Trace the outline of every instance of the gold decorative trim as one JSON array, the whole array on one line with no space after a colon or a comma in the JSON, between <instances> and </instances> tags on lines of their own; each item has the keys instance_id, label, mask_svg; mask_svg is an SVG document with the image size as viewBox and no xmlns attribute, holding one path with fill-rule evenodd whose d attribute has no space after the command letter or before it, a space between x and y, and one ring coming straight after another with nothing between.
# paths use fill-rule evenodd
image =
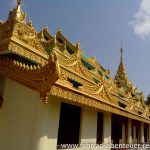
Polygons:
<instances>
[{"instance_id":1,"label":"gold decorative trim","mask_svg":"<svg viewBox=\"0 0 150 150\"><path fill-rule=\"evenodd\" d=\"M132 112L129 112L129 111L118 108L114 108L116 107L110 105L106 103L104 103L101 101L99 101L93 98L93 99L89 97L84 95L71 90L64 88L66 87L62 87L59 85L55 85L57 84L53 85L50 91L51 94L55 96L63 98L62 101L65 101L69 103L69 102L74 103L81 105L85 105L95 109L106 111L113 113L130 118L141 121L146 123L150 123L150 119L146 118L143 116L138 115Z\"/></svg>"},{"instance_id":2,"label":"gold decorative trim","mask_svg":"<svg viewBox=\"0 0 150 150\"><path fill-rule=\"evenodd\" d=\"M121 50L121 59L117 74L114 81L112 78L108 77L110 72L101 67L97 62L96 57L88 58L84 58L82 55L83 50L81 49L80 44L73 45L59 30L56 35L57 36L53 36L48 32L48 28L46 27L40 32L38 33L33 25L31 19L26 20L26 13L21 10L21 0L18 0L18 4L16 8L10 11L7 21L0 21L0 55L3 55L10 53L14 53L40 65L31 65L20 62L13 60L3 58L0 56L0 75L11 78L18 82L31 88L38 91L46 104L48 100L48 94L51 90L51 93L55 95L63 98L67 101L73 102L86 105L99 110L100 109L138 120L150 122L150 110L148 106L144 102L144 97L142 92L132 86L128 79L123 62L122 53L122 47ZM66 80L70 78L75 81L81 83L80 89L73 87L73 84ZM93 66L94 66L92 70L87 69L83 64L82 60L86 61ZM73 54L68 53L71 50L67 48L72 48ZM57 57L53 56L50 56L57 53ZM101 69L104 73L98 73ZM122 108L119 104L126 106ZM9 55L10 58L13 55ZM52 85L54 85L52 89L51 89ZM141 116L139 114L142 112ZM60 39L61 41L57 40Z\"/></svg>"},{"instance_id":3,"label":"gold decorative trim","mask_svg":"<svg viewBox=\"0 0 150 150\"><path fill-rule=\"evenodd\" d=\"M24 57L30 60L35 61L40 64L44 64L43 65L47 62L47 60L30 51L26 48L18 45L14 43L10 42L8 49L12 52ZM47 57L48 59L48 56Z\"/></svg>"},{"instance_id":4,"label":"gold decorative trim","mask_svg":"<svg viewBox=\"0 0 150 150\"><path fill-rule=\"evenodd\" d=\"M44 64L43 62L45 62L48 57L47 53L44 46L43 46L41 42L41 38L38 35L38 33L35 28L32 24L32 22L30 19L26 20L26 13L21 10L21 4L18 3L17 7L12 10L10 10L8 18L5 22L1 21L0 22L0 41L1 45L0 50L1 53L4 53L4 51L8 52L8 50L15 51L17 54L30 59L38 62ZM19 46L22 45L21 47ZM7 44L6 42L7 40Z\"/></svg>"},{"instance_id":5,"label":"gold decorative trim","mask_svg":"<svg viewBox=\"0 0 150 150\"><path fill-rule=\"evenodd\" d=\"M60 70L57 60L49 60L48 63L43 66L29 65L18 61L12 60L5 58L0 58L0 75L10 78L32 89L37 90L40 94L41 97L46 104L48 101L48 94L50 90L53 83L59 78Z\"/></svg>"}]
</instances>

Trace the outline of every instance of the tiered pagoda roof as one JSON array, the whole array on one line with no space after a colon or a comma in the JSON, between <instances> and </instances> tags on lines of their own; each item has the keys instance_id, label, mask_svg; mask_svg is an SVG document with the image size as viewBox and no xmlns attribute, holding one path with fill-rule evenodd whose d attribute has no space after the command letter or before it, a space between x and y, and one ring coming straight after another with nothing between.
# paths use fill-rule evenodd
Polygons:
<instances>
[{"instance_id":1,"label":"tiered pagoda roof","mask_svg":"<svg viewBox=\"0 0 150 150\"><path fill-rule=\"evenodd\" d=\"M48 95L51 94L58 97L61 97L63 101L80 105L88 106L94 109L97 109L101 111L107 111L141 121L150 123L150 107L144 103L144 95L131 85L128 79L123 62L122 53L122 48L121 51L121 59L117 74L113 80L110 76L109 70L105 70L98 62L95 57L87 58L82 54L83 50L80 48L80 44L73 44L63 35L62 31L58 31L54 36L48 31L48 27L45 27L38 33L30 20L26 21L26 13L21 10L21 1L19 0L16 8L10 11L7 21L0 21L0 75L10 78L32 89L37 90L46 104L48 101Z\"/></svg>"}]
</instances>

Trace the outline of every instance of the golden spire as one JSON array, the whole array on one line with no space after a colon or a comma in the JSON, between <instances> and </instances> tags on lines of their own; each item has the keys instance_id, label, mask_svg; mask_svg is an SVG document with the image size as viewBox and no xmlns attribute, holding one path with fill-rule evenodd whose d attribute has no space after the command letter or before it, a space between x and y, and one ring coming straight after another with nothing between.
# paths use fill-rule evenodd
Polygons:
<instances>
[{"instance_id":1,"label":"golden spire","mask_svg":"<svg viewBox=\"0 0 150 150\"><path fill-rule=\"evenodd\" d=\"M123 48L121 46L120 53L120 64L118 69L117 74L123 77L123 78L127 78L127 76L125 68L123 62Z\"/></svg>"},{"instance_id":2,"label":"golden spire","mask_svg":"<svg viewBox=\"0 0 150 150\"><path fill-rule=\"evenodd\" d=\"M127 74L123 63L123 49L121 45L120 53L121 57L120 55L120 63L118 68L117 73L115 77L115 82L116 82L118 87L122 87L126 90L125 91L130 89L131 87L131 83L129 82Z\"/></svg>"},{"instance_id":3,"label":"golden spire","mask_svg":"<svg viewBox=\"0 0 150 150\"><path fill-rule=\"evenodd\" d=\"M16 8L10 10L8 19L6 19L10 21L11 19L11 22L15 23L16 21L23 22L25 23L26 21L26 13L23 11L21 9L22 0L16 0L17 4Z\"/></svg>"}]
</instances>

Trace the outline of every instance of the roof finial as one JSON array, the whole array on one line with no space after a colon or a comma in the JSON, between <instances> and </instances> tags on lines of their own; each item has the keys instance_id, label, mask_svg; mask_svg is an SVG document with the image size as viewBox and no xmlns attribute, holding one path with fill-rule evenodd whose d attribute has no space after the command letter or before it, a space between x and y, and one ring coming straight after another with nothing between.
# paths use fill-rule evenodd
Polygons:
<instances>
[{"instance_id":1,"label":"roof finial","mask_svg":"<svg viewBox=\"0 0 150 150\"><path fill-rule=\"evenodd\" d=\"M62 28L60 27L58 27L57 30L58 33L62 33Z\"/></svg>"},{"instance_id":2,"label":"roof finial","mask_svg":"<svg viewBox=\"0 0 150 150\"><path fill-rule=\"evenodd\" d=\"M18 7L20 4L21 6L22 0L17 0Z\"/></svg>"},{"instance_id":3,"label":"roof finial","mask_svg":"<svg viewBox=\"0 0 150 150\"><path fill-rule=\"evenodd\" d=\"M15 9L16 11L16 19L19 20L20 20L21 16L21 6L22 0L17 0L17 8Z\"/></svg>"},{"instance_id":4,"label":"roof finial","mask_svg":"<svg viewBox=\"0 0 150 150\"><path fill-rule=\"evenodd\" d=\"M123 60L123 51L122 44L122 40L121 43L121 50L120 48L121 56L121 63Z\"/></svg>"}]
</instances>

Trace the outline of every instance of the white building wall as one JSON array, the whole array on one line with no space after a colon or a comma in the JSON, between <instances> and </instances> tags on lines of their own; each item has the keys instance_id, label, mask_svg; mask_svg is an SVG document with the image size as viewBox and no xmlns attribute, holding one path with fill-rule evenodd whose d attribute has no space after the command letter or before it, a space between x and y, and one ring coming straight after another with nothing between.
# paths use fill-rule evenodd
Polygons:
<instances>
[{"instance_id":1,"label":"white building wall","mask_svg":"<svg viewBox=\"0 0 150 150\"><path fill-rule=\"evenodd\" d=\"M81 143L91 143L96 144L97 134L97 116L98 112L96 111L91 110L88 108L83 108L82 112L81 127Z\"/></svg>"},{"instance_id":2,"label":"white building wall","mask_svg":"<svg viewBox=\"0 0 150 150\"><path fill-rule=\"evenodd\" d=\"M47 150L51 149L52 150L56 150L57 138L58 127L59 121L60 106L60 102L53 97L50 97L50 101L47 105L42 102L38 93L28 88L9 79L6 79L4 89L3 96L4 102L2 107L0 110L0 149L3 150Z\"/></svg>"},{"instance_id":3,"label":"white building wall","mask_svg":"<svg viewBox=\"0 0 150 150\"><path fill-rule=\"evenodd\" d=\"M104 116L103 129L103 143L106 144L111 144L111 136L112 122L111 118L112 114L109 112L104 112ZM103 148L103 150L110 150L110 148Z\"/></svg>"},{"instance_id":4,"label":"white building wall","mask_svg":"<svg viewBox=\"0 0 150 150\"><path fill-rule=\"evenodd\" d=\"M45 104L41 101L38 102L37 107L37 112L35 118L34 128L32 141L32 145L31 150L47 150L51 149L52 150L56 150L57 146L57 139L59 123L60 107L60 99L58 102L58 98L52 96L51 95L49 99L50 99L48 104Z\"/></svg>"},{"instance_id":5,"label":"white building wall","mask_svg":"<svg viewBox=\"0 0 150 150\"><path fill-rule=\"evenodd\" d=\"M128 118L128 138L127 142L130 144L132 144L132 119Z\"/></svg>"},{"instance_id":6,"label":"white building wall","mask_svg":"<svg viewBox=\"0 0 150 150\"><path fill-rule=\"evenodd\" d=\"M140 142L143 143L144 143L145 139L144 138L144 123L142 122L140 122Z\"/></svg>"},{"instance_id":7,"label":"white building wall","mask_svg":"<svg viewBox=\"0 0 150 150\"><path fill-rule=\"evenodd\" d=\"M107 112L104 112L104 117L103 130L103 138L104 136L103 143L106 144L111 144L111 123L112 125L111 120L111 113Z\"/></svg>"}]
</instances>

